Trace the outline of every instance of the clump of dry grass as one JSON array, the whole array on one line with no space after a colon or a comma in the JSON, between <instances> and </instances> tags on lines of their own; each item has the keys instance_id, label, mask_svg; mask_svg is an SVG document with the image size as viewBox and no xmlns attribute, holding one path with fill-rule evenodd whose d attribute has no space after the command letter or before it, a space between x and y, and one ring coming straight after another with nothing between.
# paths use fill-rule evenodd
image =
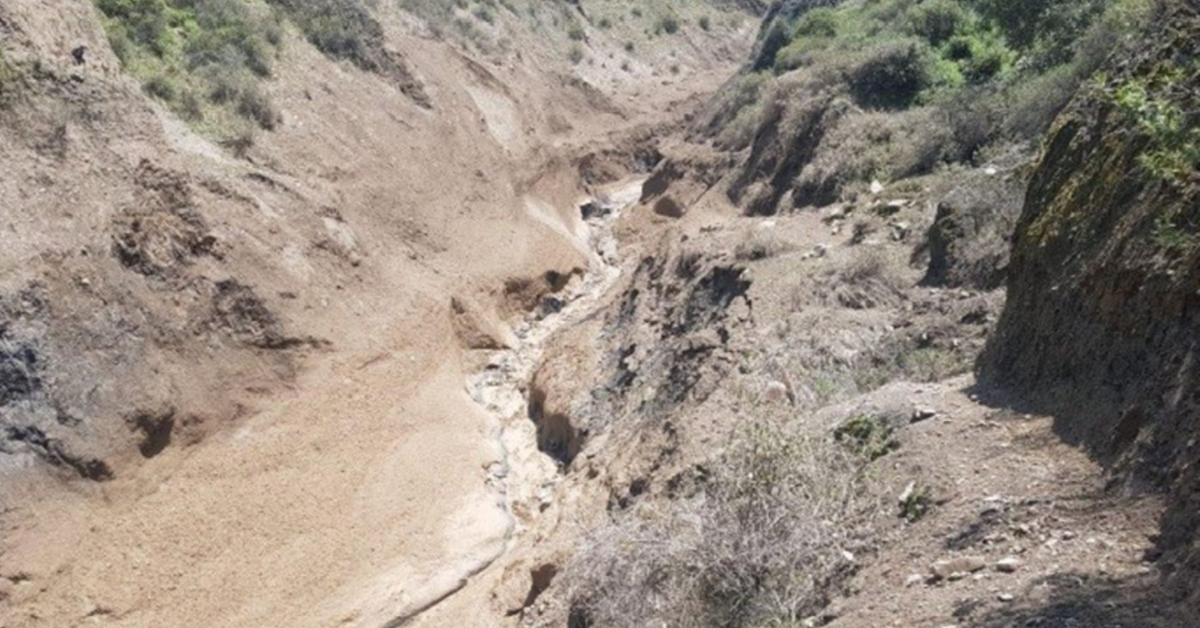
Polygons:
<instances>
[{"instance_id":1,"label":"clump of dry grass","mask_svg":"<svg viewBox=\"0 0 1200 628\"><path fill-rule=\"evenodd\" d=\"M775 620L791 621L812 615L828 602L827 596L853 568L853 554L866 548L881 502L864 472L866 458L835 443L828 435L798 435L777 422L765 421L746 429L707 469L693 495L667 503L644 502L588 536L588 546L568 565L569 591L574 617L584 625L624 628L667 625L681 627L762 625Z\"/></svg>"},{"instance_id":2,"label":"clump of dry grass","mask_svg":"<svg viewBox=\"0 0 1200 628\"><path fill-rule=\"evenodd\" d=\"M740 241L735 248L735 258L741 261L754 261L766 259L793 252L797 249L795 244L767 230L755 228L745 231Z\"/></svg>"}]
</instances>

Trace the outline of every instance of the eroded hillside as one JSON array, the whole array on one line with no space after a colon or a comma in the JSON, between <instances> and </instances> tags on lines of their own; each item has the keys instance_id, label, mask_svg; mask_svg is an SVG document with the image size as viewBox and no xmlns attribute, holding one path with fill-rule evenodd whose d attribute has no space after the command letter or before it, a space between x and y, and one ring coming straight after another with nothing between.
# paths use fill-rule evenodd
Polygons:
<instances>
[{"instance_id":1,"label":"eroded hillside","mask_svg":"<svg viewBox=\"0 0 1200 628\"><path fill-rule=\"evenodd\" d=\"M0 197L5 245L0 253L0 598L2 627L42 625L728 627L791 626L1190 626L1196 612L1194 491L1196 286L1196 5L1190 0L599 1L105 0L54 5L13 0L0 7Z\"/></svg>"},{"instance_id":2,"label":"eroded hillside","mask_svg":"<svg viewBox=\"0 0 1200 628\"><path fill-rule=\"evenodd\" d=\"M107 0L99 2L5 2L0 8L0 196L5 232L0 258L0 398L5 626L39 626L101 621L122 625L324 625L344 621L380 626L429 604L502 549L510 525L484 470L493 457L491 430L461 384L471 368L460 349L513 342L509 324L587 265L592 250L575 202L597 183L651 167L658 157L639 142L682 114L681 101L716 85L752 35L754 17L735 6L676 3L636 12L629 5L404 3L398 4ZM633 138L621 146L606 139L611 132Z\"/></svg>"}]
</instances>

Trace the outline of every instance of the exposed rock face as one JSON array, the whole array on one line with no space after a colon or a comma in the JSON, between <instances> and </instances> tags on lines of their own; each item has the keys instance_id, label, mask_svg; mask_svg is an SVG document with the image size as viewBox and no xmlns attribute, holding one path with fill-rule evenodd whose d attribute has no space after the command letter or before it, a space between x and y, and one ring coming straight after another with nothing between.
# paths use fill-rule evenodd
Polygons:
<instances>
[{"instance_id":1,"label":"exposed rock face","mask_svg":"<svg viewBox=\"0 0 1200 628\"><path fill-rule=\"evenodd\" d=\"M990 290L1003 286L1009 255L1009 239L1021 208L1020 204L1022 179L977 173L971 180L951 191L938 204L936 218L928 233L929 267L923 283L930 285Z\"/></svg>"},{"instance_id":2,"label":"exposed rock face","mask_svg":"<svg viewBox=\"0 0 1200 628\"><path fill-rule=\"evenodd\" d=\"M1070 440L1081 442L1118 469L1138 471L1174 491L1173 509L1164 521L1160 545L1175 564L1163 570L1181 585L1194 580L1200 567L1200 554L1184 555L1200 527L1200 477L1195 470L1200 454L1195 444L1200 427L1200 179L1194 169L1166 178L1151 175L1138 157L1155 151L1155 141L1134 116L1114 102L1118 87L1140 81L1151 84L1197 54L1200 43L1200 19L1195 2L1168 3L1139 57L1114 64L1108 89L1086 91L1056 122L1030 186L1014 240L1007 308L980 366L985 379L1023 392L1059 415L1058 430ZM1200 76L1193 69L1176 73L1178 84L1161 95L1185 112L1184 128L1195 128ZM1200 597L1182 587L1177 589L1190 605L1200 608Z\"/></svg>"}]
</instances>

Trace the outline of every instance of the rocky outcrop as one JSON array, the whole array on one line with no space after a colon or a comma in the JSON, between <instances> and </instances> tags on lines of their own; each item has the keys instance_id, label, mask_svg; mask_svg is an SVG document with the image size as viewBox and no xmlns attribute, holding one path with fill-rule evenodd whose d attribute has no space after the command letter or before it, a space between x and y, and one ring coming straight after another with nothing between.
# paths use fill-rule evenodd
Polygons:
<instances>
[{"instance_id":1,"label":"rocky outcrop","mask_svg":"<svg viewBox=\"0 0 1200 628\"><path fill-rule=\"evenodd\" d=\"M1159 541L1167 559L1163 573L1174 574L1176 597L1200 609L1200 596L1193 587L1200 570L1200 552L1191 549L1200 530L1200 449L1196 448L1200 429L1200 183L1194 159L1200 77L1193 64L1200 47L1200 13L1195 2L1168 2L1135 58L1114 60L1107 86L1084 91L1053 127L1032 180L1014 238L1007 309L980 365L985 380L1020 391L1033 406L1057 413L1057 430L1071 441L1082 443L1125 477L1147 479L1171 490L1174 499ZM1184 139L1164 136L1151 118L1169 107L1180 112ZM1185 167L1171 172L1152 162L1155 156L1181 147Z\"/></svg>"},{"instance_id":2,"label":"rocky outcrop","mask_svg":"<svg viewBox=\"0 0 1200 628\"><path fill-rule=\"evenodd\" d=\"M990 290L1003 286L1009 258L1009 240L1021 209L1021 188L1024 182L1020 176L1001 175L993 170L977 172L938 201L936 217L928 232L926 245L929 256L928 271L923 281L925 285Z\"/></svg>"}]
</instances>

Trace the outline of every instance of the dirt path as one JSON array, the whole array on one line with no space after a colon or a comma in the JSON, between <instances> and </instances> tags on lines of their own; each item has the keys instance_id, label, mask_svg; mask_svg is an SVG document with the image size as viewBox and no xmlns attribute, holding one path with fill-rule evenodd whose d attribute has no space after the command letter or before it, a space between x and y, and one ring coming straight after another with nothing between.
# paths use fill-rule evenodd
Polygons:
<instances>
[{"instance_id":1,"label":"dirt path","mask_svg":"<svg viewBox=\"0 0 1200 628\"><path fill-rule=\"evenodd\" d=\"M1052 417L1018 413L981 392L970 375L935 384L898 383L822 413L830 418L869 407L916 406L935 415L899 431L900 450L888 456L885 480L899 497L910 482L929 495L930 513L912 523L904 524L852 581L848 595L831 606L821 624L837 628L871 628L881 626L1006 628L1010 626L1114 628L1118 626L1191 626L1162 615L1152 596L1158 580L1151 543L1163 505L1160 497L1129 495L1108 489L1102 467L1054 433Z\"/></svg>"}]
</instances>

